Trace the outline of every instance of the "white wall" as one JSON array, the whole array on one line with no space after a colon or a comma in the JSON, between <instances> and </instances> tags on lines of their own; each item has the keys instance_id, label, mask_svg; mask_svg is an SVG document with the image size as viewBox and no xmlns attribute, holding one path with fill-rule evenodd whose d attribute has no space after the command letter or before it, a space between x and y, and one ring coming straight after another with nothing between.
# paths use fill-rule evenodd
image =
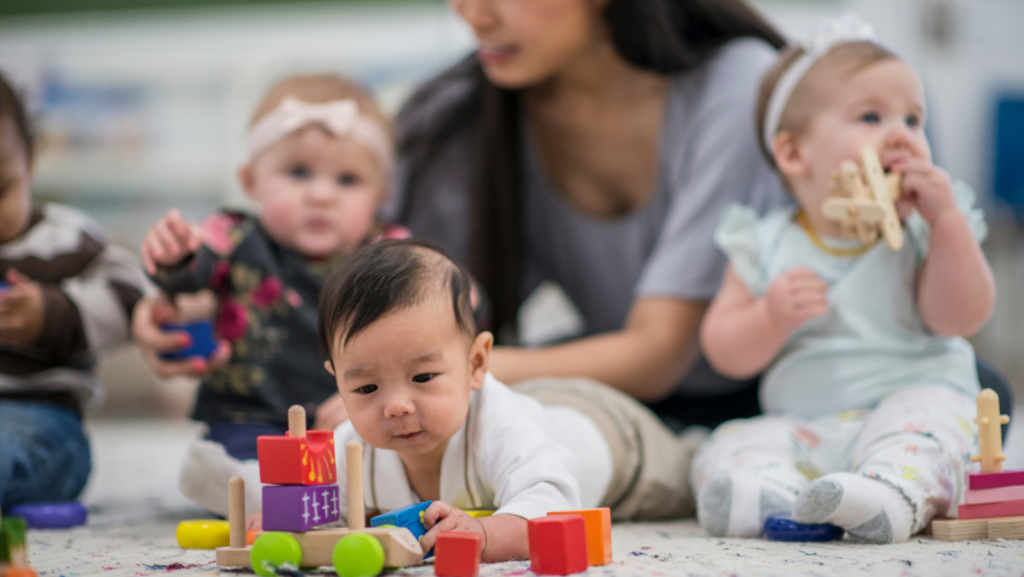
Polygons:
<instances>
[{"instance_id":1,"label":"white wall","mask_svg":"<svg viewBox=\"0 0 1024 577\"><path fill-rule=\"evenodd\" d=\"M469 49L470 39L442 3L381 4L363 3L292 5L285 7L238 7L182 11L146 11L0 20L0 67L33 92L37 104L48 89L67 87L81 100L88 100L91 92L122 89L133 95L126 106L86 105L87 112L108 116L102 126L89 125L79 110L69 110L50 121L48 133L57 134L40 159L36 185L45 192L134 197L140 194L208 196L237 194L233 169L242 156L244 128L256 100L267 85L279 76L302 71L341 71L370 84L393 110L413 86ZM52 125L63 118L72 125L72 136ZM89 142L75 145L84 132Z\"/></svg>"}]
</instances>

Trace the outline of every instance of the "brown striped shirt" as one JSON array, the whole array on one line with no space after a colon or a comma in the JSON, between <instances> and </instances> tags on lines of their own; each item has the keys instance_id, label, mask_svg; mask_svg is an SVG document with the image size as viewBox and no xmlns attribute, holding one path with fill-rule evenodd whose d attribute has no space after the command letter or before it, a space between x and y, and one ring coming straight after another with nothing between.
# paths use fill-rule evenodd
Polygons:
<instances>
[{"instance_id":1,"label":"brown striped shirt","mask_svg":"<svg viewBox=\"0 0 1024 577\"><path fill-rule=\"evenodd\" d=\"M49 204L34 207L28 229L22 235L0 246L0 276L12 268L41 285L44 302L44 321L40 334L32 345L0 344L0 397L13 398L69 399L80 409L91 409L102 400L101 389L91 370L101 352L127 341L130 336L130 317L132 309L142 295L144 281L131 252L108 244L102 229L84 214L67 206Z\"/></svg>"}]
</instances>

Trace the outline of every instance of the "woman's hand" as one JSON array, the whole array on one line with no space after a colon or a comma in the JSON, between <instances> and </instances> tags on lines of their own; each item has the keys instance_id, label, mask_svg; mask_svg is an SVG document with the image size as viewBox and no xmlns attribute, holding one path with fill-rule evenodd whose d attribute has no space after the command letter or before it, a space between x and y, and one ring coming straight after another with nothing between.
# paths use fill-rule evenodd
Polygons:
<instances>
[{"instance_id":1,"label":"woman's hand","mask_svg":"<svg viewBox=\"0 0 1024 577\"><path fill-rule=\"evenodd\" d=\"M151 275L156 273L157 265L164 266L172 266L177 264L200 249L203 241L203 233L198 226L185 220L177 209L172 209L148 230L142 244L141 251L141 258L146 271Z\"/></svg>"},{"instance_id":2,"label":"woman's hand","mask_svg":"<svg viewBox=\"0 0 1024 577\"><path fill-rule=\"evenodd\" d=\"M787 335L793 332L809 320L827 314L829 306L827 295L828 285L809 269L794 268L777 277L770 286L766 296L768 314L773 325Z\"/></svg>"},{"instance_id":3,"label":"woman's hand","mask_svg":"<svg viewBox=\"0 0 1024 577\"><path fill-rule=\"evenodd\" d=\"M346 408L339 393L335 393L317 407L315 414L313 429L318 430L333 430L338 426L348 420L348 416Z\"/></svg>"},{"instance_id":4,"label":"woman's hand","mask_svg":"<svg viewBox=\"0 0 1024 577\"><path fill-rule=\"evenodd\" d=\"M199 356L178 360L166 360L160 357L160 353L178 351L191 345L191 338L186 331L166 331L161 328L162 323L178 322L181 318L178 305L162 297L145 297L137 303L132 316L132 327L133 337L143 357L157 375L162 378L177 376L201 376L209 371L225 364L231 358L231 347L227 341L221 340L217 351L208 359ZM197 306L205 296L178 295L176 300L183 306ZM211 316L212 310L206 316Z\"/></svg>"},{"instance_id":5,"label":"woman's hand","mask_svg":"<svg viewBox=\"0 0 1024 577\"><path fill-rule=\"evenodd\" d=\"M24 276L14 269L9 269L6 276L9 286L0 292L0 342L18 345L28 345L34 343L42 330L45 313L44 299L40 285Z\"/></svg>"}]
</instances>

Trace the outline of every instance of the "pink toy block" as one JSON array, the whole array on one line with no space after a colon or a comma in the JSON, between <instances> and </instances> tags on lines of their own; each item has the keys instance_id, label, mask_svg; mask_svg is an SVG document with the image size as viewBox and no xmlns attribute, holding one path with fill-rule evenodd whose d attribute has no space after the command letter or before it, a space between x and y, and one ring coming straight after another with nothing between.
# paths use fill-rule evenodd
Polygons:
<instances>
[{"instance_id":1,"label":"pink toy block","mask_svg":"<svg viewBox=\"0 0 1024 577\"><path fill-rule=\"evenodd\" d=\"M302 436L258 436L257 441L258 457L260 469L261 482L266 484L289 485L323 485L336 483L337 479L333 431L308 431Z\"/></svg>"},{"instance_id":2,"label":"pink toy block","mask_svg":"<svg viewBox=\"0 0 1024 577\"><path fill-rule=\"evenodd\" d=\"M1009 486L989 489L967 490L965 498L965 504L976 504L995 503L1020 500L1024 500L1024 486Z\"/></svg>"},{"instance_id":3,"label":"pink toy block","mask_svg":"<svg viewBox=\"0 0 1024 577\"><path fill-rule=\"evenodd\" d=\"M977 504L968 504L960 505L959 510L959 516L960 520L1015 516L1024 515L1024 500L1006 502Z\"/></svg>"},{"instance_id":4,"label":"pink toy block","mask_svg":"<svg viewBox=\"0 0 1024 577\"><path fill-rule=\"evenodd\" d=\"M263 531L305 532L317 526L340 520L339 499L339 485L312 486L292 485L266 486L262 488L263 502Z\"/></svg>"},{"instance_id":5,"label":"pink toy block","mask_svg":"<svg viewBox=\"0 0 1024 577\"><path fill-rule=\"evenodd\" d=\"M1018 485L1024 485L1024 471L1006 471L997 473L977 473L969 475L969 489L986 489Z\"/></svg>"},{"instance_id":6,"label":"pink toy block","mask_svg":"<svg viewBox=\"0 0 1024 577\"><path fill-rule=\"evenodd\" d=\"M586 571L588 566L585 524L583 517L577 514L549 516L528 520L528 531L531 571L538 575L565 575Z\"/></svg>"},{"instance_id":7,"label":"pink toy block","mask_svg":"<svg viewBox=\"0 0 1024 577\"><path fill-rule=\"evenodd\" d=\"M435 555L434 573L438 576L445 577L474 577L478 575L481 551L482 536L477 533L441 531L434 547Z\"/></svg>"}]
</instances>

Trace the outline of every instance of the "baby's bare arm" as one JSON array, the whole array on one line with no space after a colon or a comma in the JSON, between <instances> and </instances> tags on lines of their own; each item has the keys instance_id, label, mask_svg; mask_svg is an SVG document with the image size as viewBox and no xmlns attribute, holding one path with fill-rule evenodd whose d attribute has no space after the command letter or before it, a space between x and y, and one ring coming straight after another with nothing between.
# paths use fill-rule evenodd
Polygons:
<instances>
[{"instance_id":1,"label":"baby's bare arm","mask_svg":"<svg viewBox=\"0 0 1024 577\"><path fill-rule=\"evenodd\" d=\"M705 355L711 365L720 373L733 378L749 378L763 371L774 359L790 334L808 320L828 311L827 286L814 273L800 268L788 271L774 280L767 295L758 299L751 298L746 288L729 266L722 287L712 304L701 327L701 344Z\"/></svg>"},{"instance_id":2,"label":"baby's bare arm","mask_svg":"<svg viewBox=\"0 0 1024 577\"><path fill-rule=\"evenodd\" d=\"M424 522L428 529L427 533L420 538L420 543L425 551L434 547L440 532L449 531L474 532L482 535L481 552L481 562L496 562L529 558L529 552L527 530L527 521L521 517L509 514L499 514L477 519L470 516L463 511L442 501L434 501L424 513Z\"/></svg>"},{"instance_id":3,"label":"baby's bare arm","mask_svg":"<svg viewBox=\"0 0 1024 577\"><path fill-rule=\"evenodd\" d=\"M929 255L920 272L918 291L918 306L924 322L934 332L945 335L970 336L982 328L992 314L995 297L995 285L992 272L962 213L955 210L943 214L933 223L929 243Z\"/></svg>"}]
</instances>

